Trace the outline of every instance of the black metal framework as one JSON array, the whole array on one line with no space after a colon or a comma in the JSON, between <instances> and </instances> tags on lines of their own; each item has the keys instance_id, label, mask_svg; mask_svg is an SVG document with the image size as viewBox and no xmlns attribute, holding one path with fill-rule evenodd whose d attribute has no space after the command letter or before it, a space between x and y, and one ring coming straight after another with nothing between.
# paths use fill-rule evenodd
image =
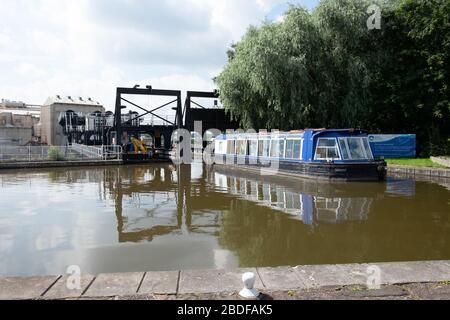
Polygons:
<instances>
[{"instance_id":1,"label":"black metal framework","mask_svg":"<svg viewBox=\"0 0 450 320\"><path fill-rule=\"evenodd\" d=\"M189 91L188 90L186 97L184 109L185 121L185 128L189 130L190 129L194 130L193 129L193 124L195 120L192 117L192 104L202 109L206 110L207 108L192 100L192 98L204 98L219 99L219 95L218 91L211 92Z\"/></svg>"},{"instance_id":2,"label":"black metal framework","mask_svg":"<svg viewBox=\"0 0 450 320\"><path fill-rule=\"evenodd\" d=\"M116 133L116 142L119 146L123 143L122 138L124 132L131 133L136 133L140 132L153 133L158 132L165 136L165 143L164 147L167 149L170 148L170 140L172 132L176 129L183 127L183 120L181 96L181 91L173 90L153 89L150 85L143 89L136 86L132 88L125 88L121 87L117 88L116 96L115 113L114 129ZM123 95L133 95L156 96L175 97L175 99L156 108L149 110L124 98ZM122 101L127 103L145 112L142 114L138 115L122 124L122 108L123 110ZM158 126L154 125L148 126L133 126L132 123L150 114L166 123L170 126ZM169 121L156 114L157 111L174 103L176 103L176 109L175 122Z\"/></svg>"},{"instance_id":3,"label":"black metal framework","mask_svg":"<svg viewBox=\"0 0 450 320\"><path fill-rule=\"evenodd\" d=\"M202 129L201 136L209 129L217 129L221 131L224 131L228 129L239 129L239 123L230 119L230 116L226 115L225 110L217 108L213 109L205 107L193 100L193 98L206 98L218 100L220 96L218 91L216 90L212 92L188 91L187 94L184 109L185 121L184 128L192 132L195 130L194 125L196 121L202 121Z\"/></svg>"}]
</instances>

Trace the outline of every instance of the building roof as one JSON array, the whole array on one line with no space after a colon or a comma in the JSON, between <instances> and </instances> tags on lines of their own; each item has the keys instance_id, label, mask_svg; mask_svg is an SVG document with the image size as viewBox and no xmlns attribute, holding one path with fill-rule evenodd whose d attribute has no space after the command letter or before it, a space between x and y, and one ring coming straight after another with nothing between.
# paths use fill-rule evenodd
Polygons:
<instances>
[{"instance_id":1,"label":"building roof","mask_svg":"<svg viewBox=\"0 0 450 320\"><path fill-rule=\"evenodd\" d=\"M45 106L49 106L55 104L66 104L75 105L94 106L103 106L97 101L92 100L94 99L88 98L67 96L65 96L55 95L57 96L55 96L49 97L44 104Z\"/></svg>"},{"instance_id":2,"label":"building roof","mask_svg":"<svg viewBox=\"0 0 450 320\"><path fill-rule=\"evenodd\" d=\"M5 99L1 99L0 106L3 109L8 109L13 108L11 109L22 108L26 108L26 104L24 102L20 101L12 101Z\"/></svg>"}]
</instances>

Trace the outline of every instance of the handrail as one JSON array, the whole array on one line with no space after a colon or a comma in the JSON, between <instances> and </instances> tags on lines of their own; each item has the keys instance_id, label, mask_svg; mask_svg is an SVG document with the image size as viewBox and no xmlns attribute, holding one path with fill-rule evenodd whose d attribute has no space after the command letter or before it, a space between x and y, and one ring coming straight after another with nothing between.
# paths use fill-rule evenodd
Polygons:
<instances>
[{"instance_id":1,"label":"handrail","mask_svg":"<svg viewBox=\"0 0 450 320\"><path fill-rule=\"evenodd\" d=\"M76 151L83 155L81 156L85 156L88 158L103 158L103 153L101 148L100 148L73 143L71 146L75 151Z\"/></svg>"},{"instance_id":2,"label":"handrail","mask_svg":"<svg viewBox=\"0 0 450 320\"><path fill-rule=\"evenodd\" d=\"M19 161L23 162L42 161L49 159L49 150L56 149L63 155L64 159L69 160L92 159L104 160L115 159L121 159L122 153L122 147L117 145L99 146L88 146L76 144L73 144L69 146L10 146L0 145L0 161Z\"/></svg>"}]
</instances>

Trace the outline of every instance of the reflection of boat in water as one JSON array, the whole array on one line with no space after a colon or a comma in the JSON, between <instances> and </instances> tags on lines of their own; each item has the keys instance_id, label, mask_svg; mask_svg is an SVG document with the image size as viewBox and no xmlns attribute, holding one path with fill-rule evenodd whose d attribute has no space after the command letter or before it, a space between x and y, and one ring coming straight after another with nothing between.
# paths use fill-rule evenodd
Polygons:
<instances>
[{"instance_id":1,"label":"reflection of boat in water","mask_svg":"<svg viewBox=\"0 0 450 320\"><path fill-rule=\"evenodd\" d=\"M263 179L255 174L244 172L237 172L232 169L225 169L216 167L214 171L214 185L225 192L229 192L243 199L255 202L263 206L286 213L297 219L302 220L306 225L315 222L337 223L343 221L356 221L367 220L371 205L375 196L384 192L384 188L380 185L374 186L372 190L360 191L355 194L354 190L350 190L341 184L335 185L327 183L313 182L309 180L296 180L295 184L276 177L267 177Z\"/></svg>"}]
</instances>

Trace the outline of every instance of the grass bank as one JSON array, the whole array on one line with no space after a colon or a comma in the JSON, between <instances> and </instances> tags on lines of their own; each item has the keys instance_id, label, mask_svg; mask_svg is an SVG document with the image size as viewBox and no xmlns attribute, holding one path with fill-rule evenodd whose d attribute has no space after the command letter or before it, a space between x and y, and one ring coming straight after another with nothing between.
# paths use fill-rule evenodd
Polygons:
<instances>
[{"instance_id":1,"label":"grass bank","mask_svg":"<svg viewBox=\"0 0 450 320\"><path fill-rule=\"evenodd\" d=\"M443 166L435 163L429 158L406 158L404 159L385 159L389 166L390 165L398 165L409 166L422 167L443 168L447 168Z\"/></svg>"}]
</instances>

